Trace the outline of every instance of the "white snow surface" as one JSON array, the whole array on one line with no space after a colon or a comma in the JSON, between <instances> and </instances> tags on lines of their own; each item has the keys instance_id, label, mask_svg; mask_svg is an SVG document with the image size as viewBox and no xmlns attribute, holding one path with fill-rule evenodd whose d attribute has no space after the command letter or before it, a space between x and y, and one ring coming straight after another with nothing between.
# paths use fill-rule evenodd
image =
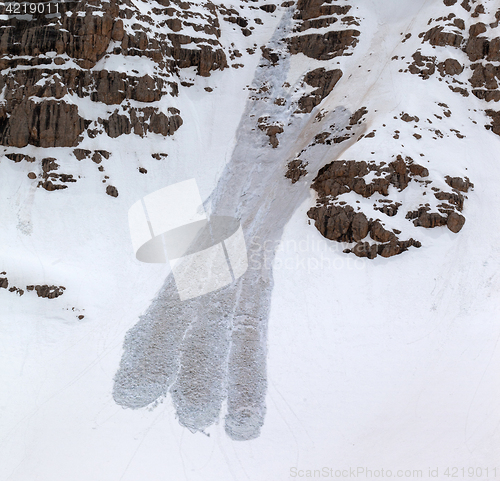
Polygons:
<instances>
[{"instance_id":1,"label":"white snow surface","mask_svg":"<svg viewBox=\"0 0 500 481\"><path fill-rule=\"evenodd\" d=\"M287 225L274 264L274 286L269 324L267 414L260 438L239 443L226 436L220 423L196 435L179 425L169 398L152 408L129 410L116 405L111 395L113 378L120 361L124 336L151 302L168 273L166 265L142 264L134 258L128 227L127 209L144 196L167 185L195 177L203 199L210 195L236 144L239 123L251 101L249 92L261 58L244 53L245 68L217 71L180 91L179 97L162 100L159 108L179 107L184 124L172 137L123 135L100 146L113 154L101 164L120 194L116 199L105 194L103 175L91 161L77 161L69 149L44 149L43 157L53 157L79 180L63 191L45 192L26 176L32 165L2 158L0 184L0 271L6 270L10 285L45 284L66 286L64 296L45 300L27 291L22 297L0 288L0 481L188 481L226 480L277 481L300 478L298 470L349 469L393 470L422 470L424 476L405 479L447 479L445 468L483 468L482 481L500 478L500 322L500 189L500 139L485 129L484 102L452 93L444 82L400 73L396 55L409 57L421 44L416 36L400 44L408 30L423 32L442 6L431 0L358 0L353 14L363 19L362 34L353 55L330 61L343 70L343 78L319 108L329 111L341 106L353 111L365 105L370 113L366 132L377 130L376 136L353 144L340 157L347 160L389 159L399 149L429 169L435 181L446 176L468 176L475 185L465 204L466 225L457 236L444 227L418 231L402 216L393 217L390 225L418 238L424 246L392 258L361 259L341 253L344 246L325 240L308 220L306 212L316 202L313 190ZM279 144L285 160L307 146L320 129L312 115L293 146ZM438 125L449 136L437 141L422 126L432 113L443 113L437 103L446 102L453 114ZM282 74L293 86L316 61L297 54ZM288 9L280 8L253 37L239 42L266 44ZM393 120L403 111L420 117L419 128ZM411 188L390 198L412 203ZM458 129L466 137L459 141L446 127ZM397 142L392 137L395 129L408 129ZM167 151L167 160L158 161L150 155ZM29 146L22 152L40 156L40 150ZM71 100L84 110L88 104L76 97ZM96 148L87 137L79 148ZM262 155L270 148L262 132ZM149 169L147 176L136 173L139 166ZM429 470L439 468L438 477L429 477ZM317 170L311 169L306 180L312 181ZM418 141L411 135L417 131L424 137ZM322 158L319 167L334 159Z\"/></svg>"}]
</instances>

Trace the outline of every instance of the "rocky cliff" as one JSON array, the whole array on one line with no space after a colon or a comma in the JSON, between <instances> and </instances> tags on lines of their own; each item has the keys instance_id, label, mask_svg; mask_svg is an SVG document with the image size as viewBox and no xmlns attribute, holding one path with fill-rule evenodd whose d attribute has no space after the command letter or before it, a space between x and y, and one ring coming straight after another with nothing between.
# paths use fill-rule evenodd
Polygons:
<instances>
[{"instance_id":1,"label":"rocky cliff","mask_svg":"<svg viewBox=\"0 0 500 481\"><path fill-rule=\"evenodd\" d=\"M329 246L328 271L316 285L328 286L312 303L327 296L334 285L367 291L398 270L439 264L439 256L448 249L452 264L465 265L468 254L482 241L478 224L494 214L484 193L495 172L494 161L500 134L500 10L494 0L379 2L363 0L288 0L280 2L244 0L235 4L176 0L95 0L60 3L56 13L16 14L6 9L0 19L0 200L4 255L0 262L0 296L32 307L33 319L44 305L46 317L79 329L109 322L110 338L117 347L129 329L113 393L118 404L133 408L153 406L170 392L180 423L193 431L204 431L219 421L224 401L227 405L226 431L235 441L257 438L265 420L267 329L273 290L275 252L288 226L299 223L301 236ZM179 300L175 282L158 267L138 263L131 248L127 220L128 209L146 195L187 178L197 179L209 212L239 218L247 243L250 267L238 281L186 304ZM106 373L106 393L119 361L118 347ZM358 303L359 294L344 294L338 303ZM345 267L351 262L366 269L357 277ZM394 284L387 291L387 304L394 305ZM317 252L308 252L310 259L319 263ZM333 258L343 266L333 272ZM298 266L289 276L302 272Z\"/></svg>"},{"instance_id":2,"label":"rocky cliff","mask_svg":"<svg viewBox=\"0 0 500 481\"><path fill-rule=\"evenodd\" d=\"M426 156L426 152L409 151L404 145L430 136L435 141L452 138L456 143L465 138L459 125L447 125L454 112L445 102L436 102L439 109L424 118L409 110L397 112L390 133L386 124L358 136L355 129L373 123L377 113L362 106L351 114L349 126L322 128L321 120L330 111L338 83L344 79L343 65L363 43L365 19L354 2L325 0L286 1L278 5L259 1L243 1L238 5L173 1L102 1L60 3L56 14L4 15L0 21L0 139L6 160L22 164L31 182L50 192L64 190L81 177L65 166L66 161L44 153L48 148L69 148L78 161L95 163L108 196L117 197L120 190L105 172L106 161L114 154L106 149L106 138L172 136L183 126L183 106L178 103L179 92L199 85L199 79L236 69L245 69L251 56L262 56L259 68L278 73L295 62L305 65L296 81L248 87L251 100L268 105L266 114L256 119L256 129L262 133L268 148L287 148L279 143L289 124L308 116L318 122L318 131L306 147L288 159L284 175L294 183L307 180L318 196L316 205L307 213L324 237L346 244L345 252L373 258L377 254L388 257L422 245L417 235L401 239L398 228L387 226L398 213L416 227L428 229L443 226L458 234L466 222L464 207L467 194L474 184L465 176L445 171L438 180L429 165L421 165L413 158ZM484 111L484 127L500 136L500 113L495 105L500 99L500 38L499 31L500 11L493 2L445 0L435 5L424 30L420 24L402 33L397 50L405 53L392 55L387 69L395 76L414 76L424 83L443 83L475 112ZM308 155L329 149L355 140L365 145L377 136L386 136L392 147L378 157L338 159L310 172ZM288 17L288 26L269 43L259 40L270 18ZM415 185L422 201L407 205L391 193L400 193ZM369 210L365 211L344 197L353 192ZM161 161L169 154L159 151L151 155ZM203 96L211 96L213 87L204 87ZM137 173L146 175L146 169L139 166Z\"/></svg>"}]
</instances>

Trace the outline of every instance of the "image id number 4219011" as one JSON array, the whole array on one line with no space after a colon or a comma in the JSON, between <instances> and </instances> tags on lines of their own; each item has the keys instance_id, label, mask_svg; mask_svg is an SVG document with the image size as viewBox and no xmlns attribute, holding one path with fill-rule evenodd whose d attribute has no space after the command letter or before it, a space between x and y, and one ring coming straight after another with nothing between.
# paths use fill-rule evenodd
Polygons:
<instances>
[{"instance_id":1,"label":"image id number 4219011","mask_svg":"<svg viewBox=\"0 0 500 481\"><path fill-rule=\"evenodd\" d=\"M26 2L4 2L6 3L0 4L2 12L2 14L13 15L45 15L59 13L59 2L42 2L38 3Z\"/></svg>"}]
</instances>

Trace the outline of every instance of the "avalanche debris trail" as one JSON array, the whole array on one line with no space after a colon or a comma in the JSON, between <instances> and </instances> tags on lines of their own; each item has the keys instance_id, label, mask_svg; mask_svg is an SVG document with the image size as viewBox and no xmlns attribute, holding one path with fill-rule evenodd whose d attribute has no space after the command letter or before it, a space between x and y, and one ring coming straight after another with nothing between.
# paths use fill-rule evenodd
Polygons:
<instances>
[{"instance_id":1,"label":"avalanche debris trail","mask_svg":"<svg viewBox=\"0 0 500 481\"><path fill-rule=\"evenodd\" d=\"M295 211L309 195L310 178L325 163L336 159L358 141L367 130L369 124L360 122L350 126L351 116L377 87L383 91L384 72L400 41L397 34L402 25L398 22L389 25L393 31L375 31L370 41L362 38L356 56L370 74L360 79L345 74L333 91L310 115L290 121L290 111L283 113L261 101L250 100L238 128L237 142L232 155L209 201L211 213L237 217L242 223L249 252L249 270L232 285L197 299L182 302L178 299L173 278L169 277L148 310L126 337L121 365L115 379L114 398L120 404L134 409L145 406L170 392L181 424L194 431L201 431L217 421L223 402L227 398L226 433L235 440L248 440L258 436L264 421L267 384L266 368L268 320L273 283L272 268L275 251L264 246L278 246L285 226ZM309 146L325 125L335 125L332 134L337 137L350 136L349 141L335 145L314 158L307 157L309 174L293 185L283 176L287 163ZM281 57L279 64L258 69L252 86L256 89L263 85L269 85L274 99L287 95L283 90L291 64L289 54ZM264 155L259 147L261 134L255 127L255 120L267 115L289 124L279 141L286 147L268 150ZM291 11L286 13L267 47L278 50L292 28ZM320 109L327 112L319 120L316 115ZM381 48L385 54L372 55L374 51ZM340 104L351 101L350 110ZM348 95L355 88L357 96ZM384 38L394 42L388 45Z\"/></svg>"},{"instance_id":2,"label":"avalanche debris trail","mask_svg":"<svg viewBox=\"0 0 500 481\"><path fill-rule=\"evenodd\" d=\"M267 327L273 283L272 274L274 247L278 245L285 226L295 211L309 195L309 176L292 186L284 174L290 154L294 155L314 137L320 127L302 118L292 123L283 136L283 145L293 145L290 149L274 149L263 154L260 148L260 132L254 128L256 119L269 112L264 102L250 101L239 125L237 142L231 159L210 199L210 209L213 214L232 216L240 219L249 248L249 270L232 285L202 297L182 302L178 299L173 278L169 277L148 310L126 337L121 365L115 379L114 398L122 406L137 408L147 405L170 392L181 424L195 431L201 431L217 421L223 401L227 398L226 433L235 440L249 440L258 436L265 417L267 337ZM284 84L289 64L282 62L279 66L258 70L253 85L257 87L267 82L277 85ZM346 135L352 112L338 106L327 117L336 124L335 136ZM333 147L328 153L330 159L337 157L355 143L366 129L365 125L356 125L350 141ZM282 39L290 25L290 15L285 15L270 44L271 48ZM324 158L318 158L313 169L324 162Z\"/></svg>"}]
</instances>

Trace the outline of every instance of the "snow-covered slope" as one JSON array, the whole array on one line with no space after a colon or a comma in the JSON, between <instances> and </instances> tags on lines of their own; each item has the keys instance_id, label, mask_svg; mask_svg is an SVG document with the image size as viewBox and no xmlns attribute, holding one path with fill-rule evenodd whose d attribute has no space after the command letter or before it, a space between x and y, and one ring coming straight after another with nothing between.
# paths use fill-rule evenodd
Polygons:
<instances>
[{"instance_id":1,"label":"snow-covered slope","mask_svg":"<svg viewBox=\"0 0 500 481\"><path fill-rule=\"evenodd\" d=\"M452 475L490 480L500 476L499 393L500 222L498 109L499 13L496 1L342 0L227 4L138 1L71 4L61 18L26 20L4 17L2 27L0 206L0 336L1 355L0 480L279 480L319 476L335 478L338 469L367 478L367 468L410 479L448 479ZM248 273L227 288L181 304L166 264L143 264L134 258L128 223L128 209L148 193L194 177L210 214L235 216L241 221L249 250Z\"/></svg>"}]
</instances>

